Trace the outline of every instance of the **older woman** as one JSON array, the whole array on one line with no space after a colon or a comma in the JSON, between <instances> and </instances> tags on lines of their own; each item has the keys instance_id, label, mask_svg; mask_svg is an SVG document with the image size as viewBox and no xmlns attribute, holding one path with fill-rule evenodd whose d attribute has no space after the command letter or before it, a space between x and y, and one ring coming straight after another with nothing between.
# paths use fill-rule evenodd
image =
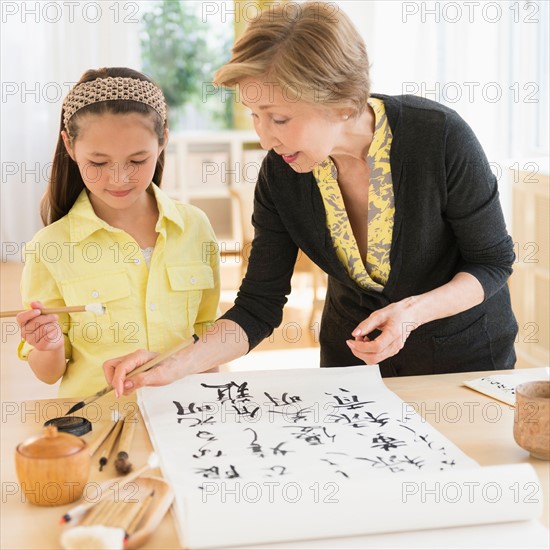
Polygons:
<instances>
[{"instance_id":1,"label":"older woman","mask_svg":"<svg viewBox=\"0 0 550 550\"><path fill-rule=\"evenodd\" d=\"M408 375L513 368L515 362L514 343L517 328L506 283L514 260L513 243L505 229L496 182L483 151L471 129L454 110L415 96L389 96L370 93L369 64L364 43L348 17L332 4L309 2L269 9L251 23L233 49L231 60L216 72L215 83L238 88L240 99L250 110L262 146L270 151L262 166L256 188L253 219L255 234L247 272L234 305L216 324L205 339L152 370L125 381L125 374L152 356L143 351L105 364L106 377L122 394L142 385L164 384L190 373L204 371L248 352L280 324L298 247L328 274L328 288L320 332L321 367L337 367L360 363L379 364L383 376Z\"/></svg>"}]
</instances>

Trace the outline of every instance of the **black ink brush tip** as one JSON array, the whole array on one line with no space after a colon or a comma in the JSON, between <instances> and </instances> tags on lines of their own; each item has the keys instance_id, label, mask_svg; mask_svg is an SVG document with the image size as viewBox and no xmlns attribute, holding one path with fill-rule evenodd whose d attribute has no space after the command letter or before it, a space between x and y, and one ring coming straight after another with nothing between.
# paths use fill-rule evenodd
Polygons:
<instances>
[{"instance_id":1,"label":"black ink brush tip","mask_svg":"<svg viewBox=\"0 0 550 550\"><path fill-rule=\"evenodd\" d=\"M81 409L87 405L93 402L104 395L110 392L113 388L110 386L106 386L106 387L94 394L77 403L72 407L69 410L66 414L66 416L75 412Z\"/></svg>"},{"instance_id":2,"label":"black ink brush tip","mask_svg":"<svg viewBox=\"0 0 550 550\"><path fill-rule=\"evenodd\" d=\"M86 404L84 401L81 401L72 406L65 414L65 416L66 416L70 415L79 410L83 408Z\"/></svg>"},{"instance_id":3,"label":"black ink brush tip","mask_svg":"<svg viewBox=\"0 0 550 550\"><path fill-rule=\"evenodd\" d=\"M104 466L107 464L107 458L103 457L101 457L99 461L99 471L102 471Z\"/></svg>"}]
</instances>

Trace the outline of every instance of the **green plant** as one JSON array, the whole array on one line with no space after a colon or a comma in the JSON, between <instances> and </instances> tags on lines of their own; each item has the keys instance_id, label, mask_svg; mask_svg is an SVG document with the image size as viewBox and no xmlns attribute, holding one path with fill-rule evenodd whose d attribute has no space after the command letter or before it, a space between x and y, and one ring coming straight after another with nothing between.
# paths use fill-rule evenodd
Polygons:
<instances>
[{"instance_id":1,"label":"green plant","mask_svg":"<svg viewBox=\"0 0 550 550\"><path fill-rule=\"evenodd\" d=\"M211 27L201 19L197 9L197 3L172 0L155 1L148 12L144 14L141 44L143 71L150 76L160 85L172 113L181 112L183 107L192 103L198 110L209 114L210 118L223 127L231 126L231 102L226 100L222 90L206 99L205 88L211 81L213 72L228 59L233 38L232 32L218 39L216 44L212 42L216 37Z\"/></svg>"}]
</instances>

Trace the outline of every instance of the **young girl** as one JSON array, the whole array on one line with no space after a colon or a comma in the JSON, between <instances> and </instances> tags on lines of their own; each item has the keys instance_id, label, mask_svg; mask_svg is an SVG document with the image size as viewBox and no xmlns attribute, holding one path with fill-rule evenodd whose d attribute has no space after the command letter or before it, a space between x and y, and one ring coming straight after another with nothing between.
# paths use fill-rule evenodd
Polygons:
<instances>
[{"instance_id":1,"label":"young girl","mask_svg":"<svg viewBox=\"0 0 550 550\"><path fill-rule=\"evenodd\" d=\"M217 316L219 296L219 260L214 233L205 215L194 207L173 201L160 190L168 132L165 99L159 87L141 73L127 68L105 68L86 72L63 101L60 134L54 157L50 182L40 208L45 226L27 245L21 287L23 303L32 308L16 316L22 335L19 357L27 360L38 378L51 385L62 378L58 395L74 397L90 395L106 385L101 364L106 360L140 348L162 352L196 333L200 335ZM104 315L88 312L42 316L40 308L98 303L105 305Z\"/></svg>"}]
</instances>

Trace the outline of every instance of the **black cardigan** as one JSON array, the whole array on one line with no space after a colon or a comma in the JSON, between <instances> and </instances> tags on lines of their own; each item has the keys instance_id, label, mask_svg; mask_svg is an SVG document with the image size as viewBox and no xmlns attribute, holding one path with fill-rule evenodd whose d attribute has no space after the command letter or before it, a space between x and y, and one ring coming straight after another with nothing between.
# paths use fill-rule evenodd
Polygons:
<instances>
[{"instance_id":1,"label":"black cardigan","mask_svg":"<svg viewBox=\"0 0 550 550\"><path fill-rule=\"evenodd\" d=\"M432 101L414 96L373 95L383 99L393 136L390 157L395 203L395 215L390 257L391 269L388 281L382 293L362 289L351 280L336 255L326 223L326 213L321 195L312 173L297 173L271 150L263 163L256 186L253 219L255 234L247 271L234 305L223 317L239 324L247 333L251 350L281 323L298 247L328 274L328 287L320 332L321 366L330 367L360 364L345 343L354 328L373 311L410 296L424 293L449 282L457 272L468 272L480 281L485 293L484 302L460 314L427 323L412 331L402 351L379 364L383 376L408 375L513 368L515 362L514 341L518 327L511 308L507 282L515 258L512 240L507 233L498 196L497 183L481 146L470 128L455 111ZM402 330L410 332L413 327L405 326Z\"/></svg>"}]
</instances>

